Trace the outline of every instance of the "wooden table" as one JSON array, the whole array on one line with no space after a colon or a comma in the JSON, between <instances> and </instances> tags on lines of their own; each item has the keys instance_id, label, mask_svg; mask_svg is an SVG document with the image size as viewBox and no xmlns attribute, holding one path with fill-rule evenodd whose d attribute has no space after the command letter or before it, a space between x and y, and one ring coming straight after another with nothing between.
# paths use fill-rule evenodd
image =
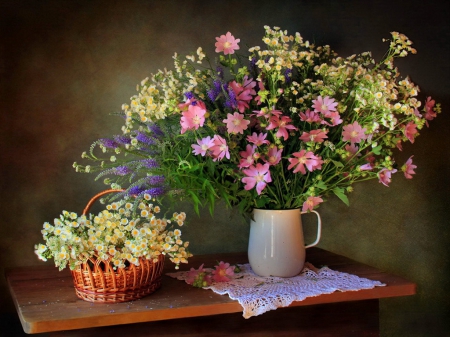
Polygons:
<instances>
[{"instance_id":1,"label":"wooden table","mask_svg":"<svg viewBox=\"0 0 450 337\"><path fill-rule=\"evenodd\" d=\"M318 248L307 249L307 261L318 267L326 265L332 269L383 282L388 286L366 290L331 293L295 302L288 308L281 308L247 320L242 317L242 308L238 302L227 297L216 294L209 290L195 288L180 281L164 275L161 289L142 299L132 302L113 304L95 304L79 300L75 294L71 277L68 270L60 272L52 265L22 268L7 270L6 275L12 297L25 332L33 334L46 332L53 336L201 336L229 336L233 335L246 336L335 336L379 336L379 321L378 300L384 298L412 295L416 293L416 285L404 279ZM247 262L246 253L228 253L223 254L196 256L191 259L189 264L181 269L197 268L204 262L206 267L213 266L218 259L234 264ZM166 263L165 272L174 272L172 263Z\"/></svg>"}]
</instances>

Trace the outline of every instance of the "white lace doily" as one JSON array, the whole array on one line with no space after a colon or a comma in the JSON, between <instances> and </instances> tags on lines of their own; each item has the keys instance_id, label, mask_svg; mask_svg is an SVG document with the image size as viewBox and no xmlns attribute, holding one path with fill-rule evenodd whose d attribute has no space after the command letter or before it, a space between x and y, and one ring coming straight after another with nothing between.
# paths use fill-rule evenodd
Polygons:
<instances>
[{"instance_id":1,"label":"white lace doily","mask_svg":"<svg viewBox=\"0 0 450 337\"><path fill-rule=\"evenodd\" d=\"M346 273L332 270L327 267L318 269L307 262L301 273L297 276L289 278L273 277L262 277L255 274L252 270L249 264L239 265L241 272L235 274L229 282L214 283L204 289L211 289L216 293L222 295L228 294L230 298L239 302L243 308L243 317L248 318L259 315L270 310L288 306L294 301L301 301L308 297L312 297L332 293L336 291L355 291L363 289L371 289L377 286L386 286L382 282L370 280ZM180 280L185 280L189 271L180 271L182 272L168 273L167 275ZM205 268L206 271L211 271L212 269Z\"/></svg>"}]
</instances>

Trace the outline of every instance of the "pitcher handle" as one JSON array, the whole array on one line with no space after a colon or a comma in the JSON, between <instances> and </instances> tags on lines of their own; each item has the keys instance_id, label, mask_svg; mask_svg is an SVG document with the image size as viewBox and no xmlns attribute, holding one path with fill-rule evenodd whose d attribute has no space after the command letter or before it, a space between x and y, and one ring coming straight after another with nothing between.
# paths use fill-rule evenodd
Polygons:
<instances>
[{"instance_id":1,"label":"pitcher handle","mask_svg":"<svg viewBox=\"0 0 450 337\"><path fill-rule=\"evenodd\" d=\"M312 210L311 212L315 213L317 216L318 221L317 226L318 226L317 233L317 237L315 241L311 244L305 246L305 249L308 248L315 246L319 243L321 236L321 219L320 214L316 211ZM306 212L301 212L301 214L308 213Z\"/></svg>"}]
</instances>

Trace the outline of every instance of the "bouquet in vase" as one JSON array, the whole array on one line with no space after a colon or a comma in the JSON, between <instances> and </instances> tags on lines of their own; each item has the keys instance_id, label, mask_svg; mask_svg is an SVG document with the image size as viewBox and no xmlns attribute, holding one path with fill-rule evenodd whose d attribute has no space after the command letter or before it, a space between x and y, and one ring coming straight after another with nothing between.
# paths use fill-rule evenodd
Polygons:
<instances>
[{"instance_id":1,"label":"bouquet in vase","mask_svg":"<svg viewBox=\"0 0 450 337\"><path fill-rule=\"evenodd\" d=\"M195 53L182 57L174 54L174 70L161 70L144 79L137 87L137 92L118 114L125 120L121 134L98 140L81 157L93 162L85 165L73 164L78 172L97 172L97 177L115 189L124 189L120 196L126 198L137 195L136 202L145 194L157 199L190 200L198 212L200 206L209 205L211 212L217 200L223 200L228 206L236 206L245 214L255 208L312 210L320 205L326 197L334 194L348 205L348 196L355 182L374 179L387 186L395 174L411 180L415 169L412 156L404 163L398 164L394 159L394 150L401 150L405 142L414 143L421 129L440 113L440 106L430 97L419 99L419 87L407 77L402 77L394 64L394 59L416 53L411 41L403 34L392 31L385 56L379 61L374 60L370 52L344 57L338 55L328 46L317 46L303 39L299 33L291 35L277 27L266 27L262 47L254 46L245 52L241 51L240 41L229 32L215 39L215 59L208 58L200 47Z\"/></svg>"}]
</instances>

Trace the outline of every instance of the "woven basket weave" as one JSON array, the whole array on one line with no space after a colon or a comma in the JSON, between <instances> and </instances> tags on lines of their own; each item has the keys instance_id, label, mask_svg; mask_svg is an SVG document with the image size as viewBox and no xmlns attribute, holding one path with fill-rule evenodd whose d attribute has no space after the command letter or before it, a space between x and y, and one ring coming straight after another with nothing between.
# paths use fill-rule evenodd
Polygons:
<instances>
[{"instance_id":1,"label":"woven basket weave","mask_svg":"<svg viewBox=\"0 0 450 337\"><path fill-rule=\"evenodd\" d=\"M139 258L139 267L132 264L124 268L119 268L114 270L110 261L99 259L98 256L93 256L75 269L71 271L77 296L85 301L101 303L113 303L130 301L138 299L148 295L157 290L161 285L161 281L164 264L164 255L160 255L157 262L143 258ZM107 193L118 192L122 190L107 190L98 194L92 198L84 209L83 214L87 214L92 204L99 198Z\"/></svg>"}]
</instances>

